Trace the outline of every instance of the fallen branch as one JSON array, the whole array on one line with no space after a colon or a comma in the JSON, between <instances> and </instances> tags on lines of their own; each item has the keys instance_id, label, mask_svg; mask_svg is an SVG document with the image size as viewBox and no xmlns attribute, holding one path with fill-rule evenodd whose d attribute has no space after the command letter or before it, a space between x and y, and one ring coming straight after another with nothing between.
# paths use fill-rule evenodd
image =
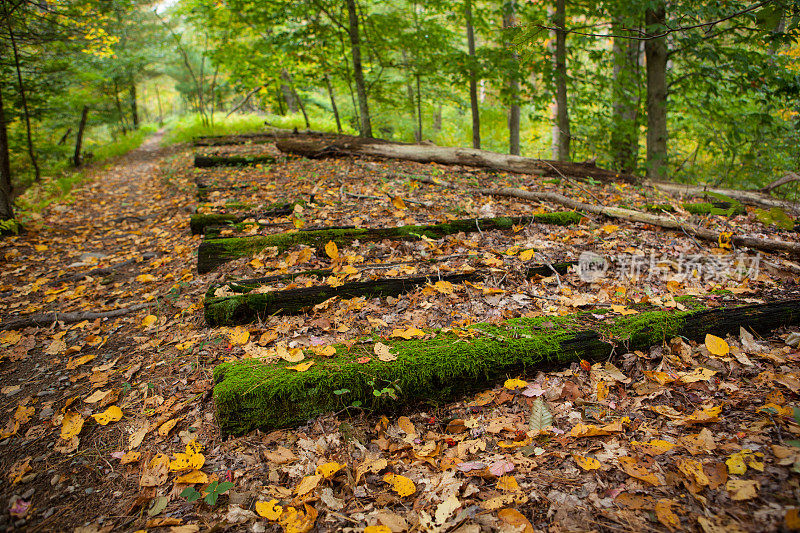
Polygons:
<instances>
[{"instance_id":1,"label":"fallen branch","mask_svg":"<svg viewBox=\"0 0 800 533\"><path fill-rule=\"evenodd\" d=\"M218 421L223 434L242 434L258 427L270 429L295 425L321 414L338 410L358 400L367 409L390 410L419 401L437 401L470 391L484 389L493 382L543 364L563 363L584 359L589 361L607 359L619 344L629 351L647 348L679 335L699 341L707 332L721 336L745 326L760 333L800 322L800 299L765 304L682 311L650 311L624 317L609 314L607 320L597 321L592 315L603 311L596 310L569 316L512 319L502 324L477 324L456 332L440 331L421 340L380 339L389 351L381 348L384 360L380 360L372 343L349 346L336 345L332 357L316 357L307 349L306 361L314 364L301 373L291 368L294 364L278 359L249 359L221 364L214 369L214 398ZM373 393L389 388L393 395Z\"/></svg>"},{"instance_id":2,"label":"fallen branch","mask_svg":"<svg viewBox=\"0 0 800 533\"><path fill-rule=\"evenodd\" d=\"M151 306L152 304L147 303L134 305L130 307L101 312L83 312L61 313L56 312L30 315L10 319L6 321L0 322L0 330L14 330L34 326L48 326L57 321L67 324L76 323L85 320L91 320L120 317Z\"/></svg>"},{"instance_id":3,"label":"fallen branch","mask_svg":"<svg viewBox=\"0 0 800 533\"><path fill-rule=\"evenodd\" d=\"M800 174L793 172L789 172L784 176L776 180L764 187L758 190L763 193L768 194L773 190L786 184L796 181L800 181Z\"/></svg>"},{"instance_id":4,"label":"fallen branch","mask_svg":"<svg viewBox=\"0 0 800 533\"><path fill-rule=\"evenodd\" d=\"M252 166L260 164L273 164L276 160L275 156L270 155L264 156L213 156L195 155L194 164L195 168L210 168L224 166Z\"/></svg>"},{"instance_id":5,"label":"fallen branch","mask_svg":"<svg viewBox=\"0 0 800 533\"><path fill-rule=\"evenodd\" d=\"M562 205L576 210L628 221L648 224L668 229L677 230L704 240L719 243L720 233L690 224L686 224L674 219L628 209L595 205L579 201L554 192L536 192L513 188L477 188L469 190L474 194L478 194L519 198L537 201L546 201ZM730 241L735 245L764 251L777 252L787 252L794 255L800 255L800 243L770 239L764 239L734 235ZM456 187L451 184L442 183L426 178L418 178L418 181L446 187Z\"/></svg>"},{"instance_id":6,"label":"fallen branch","mask_svg":"<svg viewBox=\"0 0 800 533\"><path fill-rule=\"evenodd\" d=\"M761 193L757 191L745 191L733 189L725 189L658 181L646 181L644 185L666 192L672 195L688 195L692 196L703 195L707 193L711 193L723 195L739 201L744 204L756 206L769 209L775 207L777 207L789 213L800 215L800 203L774 198Z\"/></svg>"},{"instance_id":7,"label":"fallen branch","mask_svg":"<svg viewBox=\"0 0 800 533\"><path fill-rule=\"evenodd\" d=\"M226 119L232 114L245 105L250 98L264 86L262 85L257 86L246 95L241 102L232 108L225 116Z\"/></svg>"}]
</instances>

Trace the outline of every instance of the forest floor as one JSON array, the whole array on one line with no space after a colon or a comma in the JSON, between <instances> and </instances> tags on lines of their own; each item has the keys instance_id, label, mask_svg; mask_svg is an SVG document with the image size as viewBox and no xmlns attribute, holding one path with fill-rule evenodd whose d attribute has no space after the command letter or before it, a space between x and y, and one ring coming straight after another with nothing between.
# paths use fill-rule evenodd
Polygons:
<instances>
[{"instance_id":1,"label":"forest floor","mask_svg":"<svg viewBox=\"0 0 800 533\"><path fill-rule=\"evenodd\" d=\"M607 361L534 369L447 403L421 404L386 415L353 410L317 417L301 427L253 432L241 437L221 436L214 412L212 370L220 362L304 351L310 357L324 346L374 333L388 339L405 331L455 328L518 317L556 317L600 309L618 314L635 313L637 304L679 310L681 296L692 295L711 307L797 297L800 293L796 265L786 256L723 249L651 226L585 216L577 226L528 225L509 231L481 231L438 239L354 245L324 254L299 246L282 255L266 251L200 275L195 268L200 237L189 233L189 216L198 207L196 179L214 185L206 191L212 207L235 201L264 205L275 201L314 198L289 216L245 228L249 234L322 226L380 227L559 210L558 206L470 195L467 185L507 185L557 191L608 205L674 202L628 185L588 184L395 161L280 159L275 165L194 170L190 146L160 148L158 134L74 191L69 201L50 206L25 234L0 240L0 326L17 317L40 313L100 312L146 305L119 317L0 330L0 406L8 419L0 421L0 529L35 531L370 531L679 531L772 531L800 529L800 426L793 410L800 405L800 355L790 329L755 338L743 328L741 334L695 342L679 337L631 354L622 347ZM483 284L430 284L397 297L330 301L304 316L271 316L244 328L208 328L203 316L203 299L211 283L332 266L336 254L348 263L333 280L296 279L293 284L337 283L362 277L490 270ZM519 272L530 261L548 264L576 260L585 249L617 257L607 278L586 282L576 272L524 280ZM798 242L800 235L761 224L750 209L737 217L694 216L693 223ZM633 258L663 261L700 254L716 266L693 279L672 271L655 275L632 270ZM444 190L409 179L409 175L441 177L464 184L462 190ZM247 147L208 151L278 154L274 147ZM743 279L730 258L761 263ZM534 428L533 411L541 418L553 417L546 429ZM693 217L678 208L677 217Z\"/></svg>"}]
</instances>

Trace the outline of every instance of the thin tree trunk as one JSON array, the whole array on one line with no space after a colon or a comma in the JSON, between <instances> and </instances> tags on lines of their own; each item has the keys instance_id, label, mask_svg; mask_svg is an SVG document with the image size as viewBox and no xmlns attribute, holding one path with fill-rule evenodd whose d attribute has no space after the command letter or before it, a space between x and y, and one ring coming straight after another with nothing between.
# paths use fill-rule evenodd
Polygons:
<instances>
[{"instance_id":1,"label":"thin tree trunk","mask_svg":"<svg viewBox=\"0 0 800 533\"><path fill-rule=\"evenodd\" d=\"M278 108L278 115L283 116L287 114L287 109L283 106L286 101L282 83L280 81L276 81L275 97Z\"/></svg>"},{"instance_id":2,"label":"thin tree trunk","mask_svg":"<svg viewBox=\"0 0 800 533\"><path fill-rule=\"evenodd\" d=\"M83 137L87 120L89 110L88 106L84 105L81 113L81 117L77 133L75 149L73 157L73 165L78 168L82 162L81 154Z\"/></svg>"},{"instance_id":3,"label":"thin tree trunk","mask_svg":"<svg viewBox=\"0 0 800 533\"><path fill-rule=\"evenodd\" d=\"M37 182L41 179L40 171L32 140L32 134L29 109L28 107L24 83L22 78L18 51L16 43L16 39L10 22L10 18L6 18L6 22L12 47L15 67L19 89L19 92L23 108L23 112L26 125L26 132L27 148L30 160L34 170L34 175Z\"/></svg>"},{"instance_id":4,"label":"thin tree trunk","mask_svg":"<svg viewBox=\"0 0 800 533\"><path fill-rule=\"evenodd\" d=\"M510 65L513 70L509 74L507 82L509 90L509 96L511 101L508 112L509 144L509 153L512 155L520 155L520 106L518 101L519 93L518 64L518 56L513 48L513 44L507 39L505 39L510 55ZM515 26L516 4L514 0L510 0L504 7L503 12L503 23L504 35Z\"/></svg>"},{"instance_id":5,"label":"thin tree trunk","mask_svg":"<svg viewBox=\"0 0 800 533\"><path fill-rule=\"evenodd\" d=\"M641 47L638 39L625 39L618 37L614 39L612 53L613 58L612 93L613 98L610 143L610 150L614 163L614 168L626 173L632 173L636 167L639 143L638 136L638 124L639 94L636 88L638 84L638 65ZM626 26L623 21L618 19L613 22L612 29L612 35L622 35Z\"/></svg>"},{"instance_id":6,"label":"thin tree trunk","mask_svg":"<svg viewBox=\"0 0 800 533\"><path fill-rule=\"evenodd\" d=\"M282 94L289 113L296 113L298 109L296 94L292 87L292 81L289 73L285 68L281 70L281 75L280 91Z\"/></svg>"},{"instance_id":7,"label":"thin tree trunk","mask_svg":"<svg viewBox=\"0 0 800 533\"><path fill-rule=\"evenodd\" d=\"M131 110L132 124L132 130L138 130L139 126L139 117L137 103L137 99L136 84L132 81L129 87L129 94Z\"/></svg>"},{"instance_id":8,"label":"thin tree trunk","mask_svg":"<svg viewBox=\"0 0 800 533\"><path fill-rule=\"evenodd\" d=\"M364 79L360 44L358 15L355 0L346 0L346 5L349 17L349 33L354 71L354 76L360 113L361 135L368 138L373 137L367 97L366 85Z\"/></svg>"},{"instance_id":9,"label":"thin tree trunk","mask_svg":"<svg viewBox=\"0 0 800 533\"><path fill-rule=\"evenodd\" d=\"M12 200L13 188L11 180L11 176L9 150L6 121L2 97L3 80L0 80L0 220L9 220L14 218L13 205Z\"/></svg>"},{"instance_id":10,"label":"thin tree trunk","mask_svg":"<svg viewBox=\"0 0 800 533\"><path fill-rule=\"evenodd\" d=\"M470 65L469 70L469 90L472 120L472 147L479 150L481 145L480 132L480 121L478 100L477 87L477 76L474 66ZM470 61L475 61L476 54L473 23L472 4L472 0L465 0L465 11L466 27L468 50Z\"/></svg>"},{"instance_id":11,"label":"thin tree trunk","mask_svg":"<svg viewBox=\"0 0 800 533\"><path fill-rule=\"evenodd\" d=\"M163 115L162 104L158 87L158 84L155 85L155 89L157 100L158 109L159 117L159 126L163 126Z\"/></svg>"},{"instance_id":12,"label":"thin tree trunk","mask_svg":"<svg viewBox=\"0 0 800 533\"><path fill-rule=\"evenodd\" d=\"M554 21L556 29L555 62L555 72L556 98L558 118L557 122L559 131L558 160L565 161L570 161L570 143L571 137L568 110L567 87L566 44L566 11L565 0L557 0Z\"/></svg>"},{"instance_id":13,"label":"thin tree trunk","mask_svg":"<svg viewBox=\"0 0 800 533\"><path fill-rule=\"evenodd\" d=\"M421 91L421 76L418 71L415 74L416 82L417 104L417 126L419 137L419 141L421 141L423 136L423 128L422 115L421 102L422 98Z\"/></svg>"},{"instance_id":14,"label":"thin tree trunk","mask_svg":"<svg viewBox=\"0 0 800 533\"><path fill-rule=\"evenodd\" d=\"M417 119L416 112L417 108L414 88L410 82L406 82L405 86L408 99L408 103L411 113L412 123L417 124ZM405 49L402 49L401 52L403 63L407 68L409 64L407 53ZM416 142L421 141L421 132L416 126L414 129L414 137Z\"/></svg>"},{"instance_id":15,"label":"thin tree trunk","mask_svg":"<svg viewBox=\"0 0 800 533\"><path fill-rule=\"evenodd\" d=\"M442 125L442 116L443 106L440 102L436 108L434 115L433 126L434 131L438 132L441 131Z\"/></svg>"},{"instance_id":16,"label":"thin tree trunk","mask_svg":"<svg viewBox=\"0 0 800 533\"><path fill-rule=\"evenodd\" d=\"M116 79L114 82L114 95L116 107L120 116L120 123L123 135L125 135L128 129L124 111L119 96L119 90L118 85Z\"/></svg>"},{"instance_id":17,"label":"thin tree trunk","mask_svg":"<svg viewBox=\"0 0 800 533\"><path fill-rule=\"evenodd\" d=\"M558 124L558 106L555 94L554 90L549 106L551 125L551 158L558 161L559 155L559 142L560 132ZM555 73L556 57L555 47L556 37L556 33L554 29L549 32L549 42L547 46L547 50L550 55L553 70ZM552 4L548 4L547 9L548 20L554 18L555 9L553 8Z\"/></svg>"},{"instance_id":18,"label":"thin tree trunk","mask_svg":"<svg viewBox=\"0 0 800 533\"><path fill-rule=\"evenodd\" d=\"M651 179L664 179L668 178L667 83L667 68L668 50L665 36L645 41L645 46L647 81L647 177ZM662 33L666 26L666 4L664 0L658 0L652 7L646 10L645 16L646 32L650 35Z\"/></svg>"},{"instance_id":19,"label":"thin tree trunk","mask_svg":"<svg viewBox=\"0 0 800 533\"><path fill-rule=\"evenodd\" d=\"M336 123L338 133L342 133L342 128L339 114L332 85L330 79L329 75L326 73L324 76L326 87L329 97L331 103L332 109Z\"/></svg>"}]
</instances>

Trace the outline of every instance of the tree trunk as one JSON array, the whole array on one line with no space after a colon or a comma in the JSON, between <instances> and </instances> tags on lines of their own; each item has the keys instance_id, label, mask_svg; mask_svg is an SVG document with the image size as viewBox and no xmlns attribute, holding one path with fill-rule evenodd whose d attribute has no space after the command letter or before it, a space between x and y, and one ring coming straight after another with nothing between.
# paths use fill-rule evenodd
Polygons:
<instances>
[{"instance_id":1,"label":"tree trunk","mask_svg":"<svg viewBox=\"0 0 800 533\"><path fill-rule=\"evenodd\" d=\"M513 155L520 155L520 106L518 101L519 95L519 75L518 56L513 47L513 43L506 39L505 45L509 50L511 71L508 78L507 83L509 91L510 104L508 114L509 142L509 153ZM503 22L504 34L515 26L516 4L514 0L510 0L505 6L503 12Z\"/></svg>"},{"instance_id":2,"label":"tree trunk","mask_svg":"<svg viewBox=\"0 0 800 533\"><path fill-rule=\"evenodd\" d=\"M566 44L566 13L565 0L557 0L554 21L556 29L555 60L555 81L556 89L557 121L559 133L558 146L558 160L563 161L570 161L570 145L571 137L568 110L567 87Z\"/></svg>"},{"instance_id":3,"label":"tree trunk","mask_svg":"<svg viewBox=\"0 0 800 533\"><path fill-rule=\"evenodd\" d=\"M73 166L78 167L82 164L81 154L83 137L87 120L89 108L85 104L82 111L76 138L76 143L73 158Z\"/></svg>"},{"instance_id":4,"label":"tree trunk","mask_svg":"<svg viewBox=\"0 0 800 533\"><path fill-rule=\"evenodd\" d=\"M283 95L283 99L286 104L289 113L295 113L298 111L298 107L295 92L292 88L292 84L291 77L288 71L284 67L281 71L280 78L281 78L280 91Z\"/></svg>"},{"instance_id":5,"label":"tree trunk","mask_svg":"<svg viewBox=\"0 0 800 533\"><path fill-rule=\"evenodd\" d=\"M418 123L416 99L414 88L410 82L406 82L406 91L408 99L408 104L411 112L412 122L415 126L414 133L415 142L421 142L421 130L415 125ZM401 52L404 65L408 68L408 59L406 50L404 48Z\"/></svg>"},{"instance_id":6,"label":"tree trunk","mask_svg":"<svg viewBox=\"0 0 800 533\"><path fill-rule=\"evenodd\" d=\"M421 142L423 135L422 107L421 101L422 99L421 90L421 76L419 72L416 72L415 75L416 82L417 104L417 127L419 135L419 139Z\"/></svg>"},{"instance_id":7,"label":"tree trunk","mask_svg":"<svg viewBox=\"0 0 800 533\"><path fill-rule=\"evenodd\" d=\"M478 100L477 87L477 75L475 67L472 63L476 60L476 55L474 33L472 7L472 0L465 0L465 13L468 50L470 64L469 69L469 90L472 120L472 145L474 149L480 149L481 145L480 132L480 121Z\"/></svg>"},{"instance_id":8,"label":"tree trunk","mask_svg":"<svg viewBox=\"0 0 800 533\"><path fill-rule=\"evenodd\" d=\"M158 84L155 85L155 90L157 98L157 102L158 108L159 118L158 122L160 127L163 126L164 121L163 120L163 115L162 104L158 87Z\"/></svg>"},{"instance_id":9,"label":"tree trunk","mask_svg":"<svg viewBox=\"0 0 800 533\"><path fill-rule=\"evenodd\" d=\"M636 39L624 39L616 36L613 43L612 55L613 59L612 96L613 100L610 142L610 150L614 163L614 168L626 173L632 173L636 168L638 153L638 124L639 94L637 89L638 83L638 67L640 52L640 41ZM620 20L616 20L612 26L612 35L621 35L626 25Z\"/></svg>"},{"instance_id":10,"label":"tree trunk","mask_svg":"<svg viewBox=\"0 0 800 533\"><path fill-rule=\"evenodd\" d=\"M311 128L309 119L306 110L305 106L293 83L292 85L292 91L295 97L304 119L305 124L307 129Z\"/></svg>"},{"instance_id":11,"label":"tree trunk","mask_svg":"<svg viewBox=\"0 0 800 533\"><path fill-rule=\"evenodd\" d=\"M438 132L441 131L442 125L442 116L443 106L440 102L436 107L434 115L433 126L434 131Z\"/></svg>"},{"instance_id":12,"label":"tree trunk","mask_svg":"<svg viewBox=\"0 0 800 533\"><path fill-rule=\"evenodd\" d=\"M645 46L647 81L647 176L651 179L664 179L668 178L667 83L667 65L668 53L666 37L645 40ZM652 7L646 10L645 17L646 31L648 35L658 35L666 29L666 4L664 0L658 0Z\"/></svg>"},{"instance_id":13,"label":"tree trunk","mask_svg":"<svg viewBox=\"0 0 800 533\"><path fill-rule=\"evenodd\" d=\"M6 18L6 22L12 47L14 61L20 95L26 127L26 137L28 154L34 170L34 175L37 182L41 179L40 171L33 144L29 108L28 109L25 87L22 77L18 51L15 35L11 26L10 18Z\"/></svg>"},{"instance_id":14,"label":"tree trunk","mask_svg":"<svg viewBox=\"0 0 800 533\"><path fill-rule=\"evenodd\" d=\"M370 114L368 104L366 86L364 78L361 55L358 14L355 0L345 0L349 18L349 35L350 39L355 81L360 114L360 132L361 136L369 138L373 137Z\"/></svg>"},{"instance_id":15,"label":"tree trunk","mask_svg":"<svg viewBox=\"0 0 800 533\"><path fill-rule=\"evenodd\" d=\"M139 117L137 103L137 97L136 86L135 82L131 82L129 89L129 94L131 110L132 124L132 130L138 130L139 126Z\"/></svg>"},{"instance_id":16,"label":"tree trunk","mask_svg":"<svg viewBox=\"0 0 800 533\"><path fill-rule=\"evenodd\" d=\"M281 116L285 116L287 112L286 108L284 106L285 101L286 103L285 94L283 90L283 85L279 82L277 82L275 97L276 102L278 107L278 114Z\"/></svg>"},{"instance_id":17,"label":"tree trunk","mask_svg":"<svg viewBox=\"0 0 800 533\"><path fill-rule=\"evenodd\" d=\"M332 85L330 79L329 75L326 73L324 77L329 98L331 103L332 109L336 123L338 133L342 133L342 128L339 114Z\"/></svg>"},{"instance_id":18,"label":"tree trunk","mask_svg":"<svg viewBox=\"0 0 800 533\"><path fill-rule=\"evenodd\" d=\"M8 139L6 122L2 96L2 81L0 81L0 221L13 219L14 217L12 197L13 191L11 176Z\"/></svg>"}]
</instances>

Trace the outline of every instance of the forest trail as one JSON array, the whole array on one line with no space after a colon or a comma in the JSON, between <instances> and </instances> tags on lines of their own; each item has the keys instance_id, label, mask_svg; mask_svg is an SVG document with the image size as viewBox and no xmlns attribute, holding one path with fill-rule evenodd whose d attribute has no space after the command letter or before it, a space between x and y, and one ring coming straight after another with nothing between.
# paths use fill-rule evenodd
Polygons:
<instances>
[{"instance_id":1,"label":"forest trail","mask_svg":"<svg viewBox=\"0 0 800 533\"><path fill-rule=\"evenodd\" d=\"M721 266L731 250L707 248L685 235L639 224L582 215L562 225L540 221L490 232L487 228L435 238L340 244L339 249L295 246L284 253L264 250L228 262L206 275L196 272L200 237L189 234L189 218L194 211L232 211L231 202L258 206L305 200L280 216L252 215L246 224L215 229L222 236L270 234L324 226L392 227L486 217L549 214L559 206L470 194L471 186L510 186L590 195L603 204L654 202L624 184L585 184L454 167L369 159L310 160L281 156L272 144L197 149L222 156L278 158L274 164L196 169L189 146L161 148L158 134L72 192L68 201L50 206L25 234L0 241L0 328L16 315L138 309L119 317L0 330L0 410L9 414L0 424L0 526L37 531L123 531L181 526L177 531L263 531L267 528L306 531L382 524L389 531L447 529L427 521L423 512L451 525L469 522L470 531L492 531L516 524L578 530L593 522L607 529L672 530L678 525L757 530L793 523L796 512L785 486L800 457L787 439L800 431L792 413L800 392L800 352L788 345L786 330L759 340L746 333L690 343L678 337L629 354L622 344L608 362L583 361L507 375L478 394L410 406L385 416L364 410L323 414L292 428L253 431L238 437L222 436L212 396L212 372L220 363L262 359L273 366L300 357L320 367L333 360L323 350L337 345L349 365L376 364L398 337L424 335L430 341L442 327L458 333L457 343L467 343L482 330L471 327L517 319L540 325L548 336L564 318L585 311L595 324L652 309L668 312L681 309L683 296L700 299L710 308L796 297L797 277L780 268L789 260L776 255L756 279L727 278L694 284L690 281L616 278L589 284L573 271L525 277L526 266L576 261L584 248L623 258L624 254L703 254ZM267 286L272 290L317 287L390 276L427 276L433 281L396 296L330 299L303 315L266 317L241 327L208 327L202 308L210 285L225 293L232 279L332 268L330 277L280 278ZM792 239L791 232L765 228L747 211L732 218L713 216L699 222ZM485 276L477 283L432 282L445 274L478 271ZM460 180L456 189L437 188L408 176ZM359 340L381 338L384 350ZM301 364L288 371L300 373L315 369ZM368 390L381 396L403 391ZM287 509L279 518L272 504Z\"/></svg>"}]
</instances>

